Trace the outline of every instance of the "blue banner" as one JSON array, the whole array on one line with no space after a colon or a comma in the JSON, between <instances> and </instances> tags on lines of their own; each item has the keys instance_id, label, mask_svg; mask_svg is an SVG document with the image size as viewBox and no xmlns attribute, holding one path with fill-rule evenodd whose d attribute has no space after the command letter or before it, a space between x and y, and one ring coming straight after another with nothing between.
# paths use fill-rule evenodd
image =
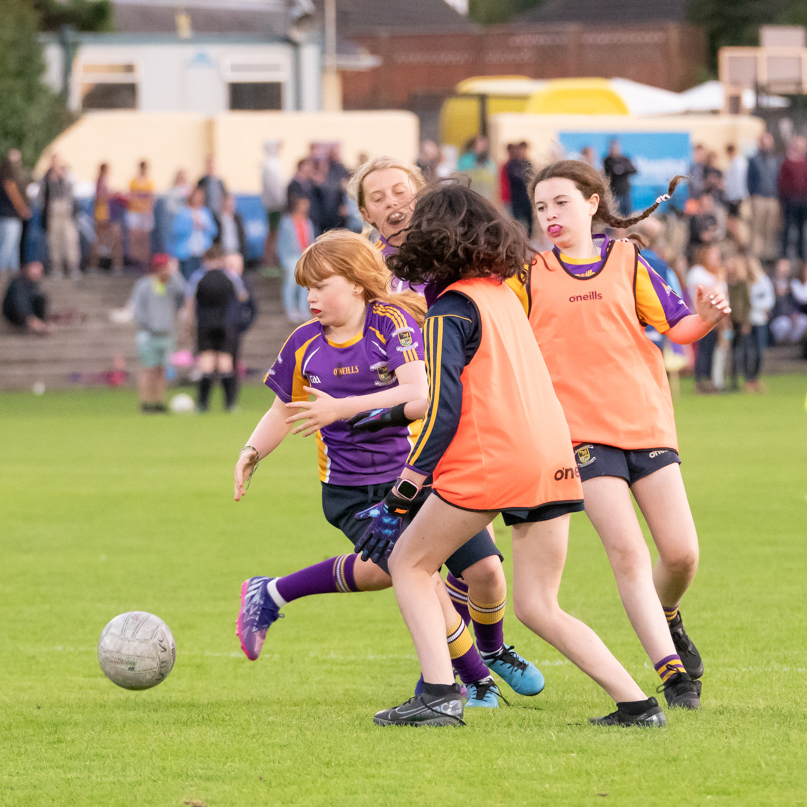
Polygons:
<instances>
[{"instance_id":1,"label":"blue banner","mask_svg":"<svg viewBox=\"0 0 807 807\"><path fill-rule=\"evenodd\" d=\"M676 174L687 175L691 159L690 134L678 132L646 132L592 131L588 132L561 132L558 138L568 158L577 159L584 148L591 147L597 157L597 168L601 169L603 159L607 155L610 141L618 139L623 154L631 159L638 172L631 177L631 201L633 210L641 210L653 204L658 196L666 192L670 181ZM679 206L683 206L686 196L682 188Z\"/></svg>"}]
</instances>

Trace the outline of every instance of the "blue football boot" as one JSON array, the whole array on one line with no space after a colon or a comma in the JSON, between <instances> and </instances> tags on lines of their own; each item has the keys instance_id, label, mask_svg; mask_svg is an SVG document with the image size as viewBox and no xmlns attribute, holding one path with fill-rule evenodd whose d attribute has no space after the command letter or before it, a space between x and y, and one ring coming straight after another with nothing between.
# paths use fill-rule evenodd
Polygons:
<instances>
[{"instance_id":1,"label":"blue football boot","mask_svg":"<svg viewBox=\"0 0 807 807\"><path fill-rule=\"evenodd\" d=\"M498 687L491 675L486 678L471 684L467 685L467 699L465 704L466 708L498 708L500 693Z\"/></svg>"},{"instance_id":2,"label":"blue football boot","mask_svg":"<svg viewBox=\"0 0 807 807\"><path fill-rule=\"evenodd\" d=\"M538 668L515 652L513 646L504 646L497 655L491 658L482 657L486 666L502 678L516 693L527 696L533 696L538 694L544 689L545 683L544 677Z\"/></svg>"},{"instance_id":3,"label":"blue football boot","mask_svg":"<svg viewBox=\"0 0 807 807\"><path fill-rule=\"evenodd\" d=\"M277 605L267 591L267 583L275 578L257 576L244 581L241 590L241 604L236 623L236 633L239 638L243 652L251 660L255 660L259 657L269 627L282 616Z\"/></svg>"}]
</instances>

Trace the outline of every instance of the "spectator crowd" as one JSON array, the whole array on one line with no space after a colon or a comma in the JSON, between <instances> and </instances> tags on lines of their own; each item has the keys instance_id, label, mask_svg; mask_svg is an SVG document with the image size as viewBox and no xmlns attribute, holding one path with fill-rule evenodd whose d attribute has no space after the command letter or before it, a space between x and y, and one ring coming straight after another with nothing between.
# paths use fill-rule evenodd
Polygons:
<instances>
[{"instance_id":1,"label":"spectator crowd","mask_svg":"<svg viewBox=\"0 0 807 807\"><path fill-rule=\"evenodd\" d=\"M238 335L255 316L254 298L242 276L243 265L275 265L283 271L282 302L287 319L296 324L309 316L305 293L294 281L294 269L301 254L322 232L339 227L359 232L367 228L355 200L347 192L352 170L343 163L338 145L312 144L287 182L282 172L279 141L266 141L261 169L261 199L267 236L257 255L251 248L242 206L209 156L202 175L193 183L185 170L178 170L172 186L159 194L145 159L136 165L127 188L112 188L108 163L100 164L90 207L77 198L70 172L56 154L38 183L24 167L18 150L10 150L0 166L0 271L8 277L3 304L3 316L16 327L44 335L51 331L41 277L77 279L92 271L145 273L130 301L138 322L138 344L145 373L141 379L141 401L148 410L163 403L167 347L174 343L174 317L178 309L192 304L198 318L220 326L220 339L206 335L202 376L221 376L228 408L234 406L233 357L237 358ZM657 224L644 225L648 260L669 285L689 300L699 284L728 293L732 317L697 344L694 369L698 392L708 393L730 388L761 391L760 373L767 344L804 344L807 333L807 279L804 230L807 223L807 139L795 135L779 154L769 133L762 135L754 152L747 157L732 143L721 156L698 143L693 150L686 193L666 204ZM485 137L476 135L460 151L425 140L416 162L427 182L463 175L475 190L504 208L525 227L538 249L548 247L535 227L528 183L534 170L527 142L507 144L507 159L497 165ZM628 217L633 210L631 182L638 168L616 139L601 156L588 146L578 156L604 172L620 214ZM666 353L675 350L657 334L648 334ZM219 295L219 313L199 302ZM688 358L671 356L672 365Z\"/></svg>"}]
</instances>

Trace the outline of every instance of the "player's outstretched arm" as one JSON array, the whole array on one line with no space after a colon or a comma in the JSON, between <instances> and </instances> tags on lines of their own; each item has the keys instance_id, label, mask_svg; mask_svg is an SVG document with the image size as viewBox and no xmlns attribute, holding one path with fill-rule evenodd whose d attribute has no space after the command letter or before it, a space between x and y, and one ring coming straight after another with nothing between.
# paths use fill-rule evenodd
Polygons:
<instances>
[{"instance_id":1,"label":"player's outstretched arm","mask_svg":"<svg viewBox=\"0 0 807 807\"><path fill-rule=\"evenodd\" d=\"M706 289L702 286L698 286L695 301L695 314L685 317L668 330L666 335L674 342L678 344L690 344L700 339L712 330L731 310L725 295L712 289Z\"/></svg>"},{"instance_id":2,"label":"player's outstretched arm","mask_svg":"<svg viewBox=\"0 0 807 807\"><path fill-rule=\"evenodd\" d=\"M267 456L278 446L291 430L291 425L287 424L285 420L286 412L283 401L277 396L271 408L265 414L254 430L247 442L246 446L241 451L235 467L234 476L235 489L234 496L235 502L239 501L245 495L249 481L260 460Z\"/></svg>"},{"instance_id":3,"label":"player's outstretched arm","mask_svg":"<svg viewBox=\"0 0 807 807\"><path fill-rule=\"evenodd\" d=\"M391 407L400 404L427 398L428 392L428 383L425 370L425 361L413 361L402 365L395 370L395 376L399 383L394 387L367 395L344 398L335 398L322 391L309 387L303 389L316 397L314 401L299 401L286 404L287 409L297 411L285 419L290 426L297 421L304 421L292 431L293 435L302 432L305 437L338 420L346 420L357 414L371 409Z\"/></svg>"}]
</instances>

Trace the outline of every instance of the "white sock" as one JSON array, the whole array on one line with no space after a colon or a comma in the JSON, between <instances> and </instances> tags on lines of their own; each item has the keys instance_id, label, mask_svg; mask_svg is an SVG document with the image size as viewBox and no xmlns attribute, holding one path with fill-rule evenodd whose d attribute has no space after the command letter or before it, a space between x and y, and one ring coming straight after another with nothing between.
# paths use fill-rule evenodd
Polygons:
<instances>
[{"instance_id":1,"label":"white sock","mask_svg":"<svg viewBox=\"0 0 807 807\"><path fill-rule=\"evenodd\" d=\"M281 608L288 604L279 593L277 587L278 581L283 578L275 578L267 582L267 592L279 608Z\"/></svg>"}]
</instances>

